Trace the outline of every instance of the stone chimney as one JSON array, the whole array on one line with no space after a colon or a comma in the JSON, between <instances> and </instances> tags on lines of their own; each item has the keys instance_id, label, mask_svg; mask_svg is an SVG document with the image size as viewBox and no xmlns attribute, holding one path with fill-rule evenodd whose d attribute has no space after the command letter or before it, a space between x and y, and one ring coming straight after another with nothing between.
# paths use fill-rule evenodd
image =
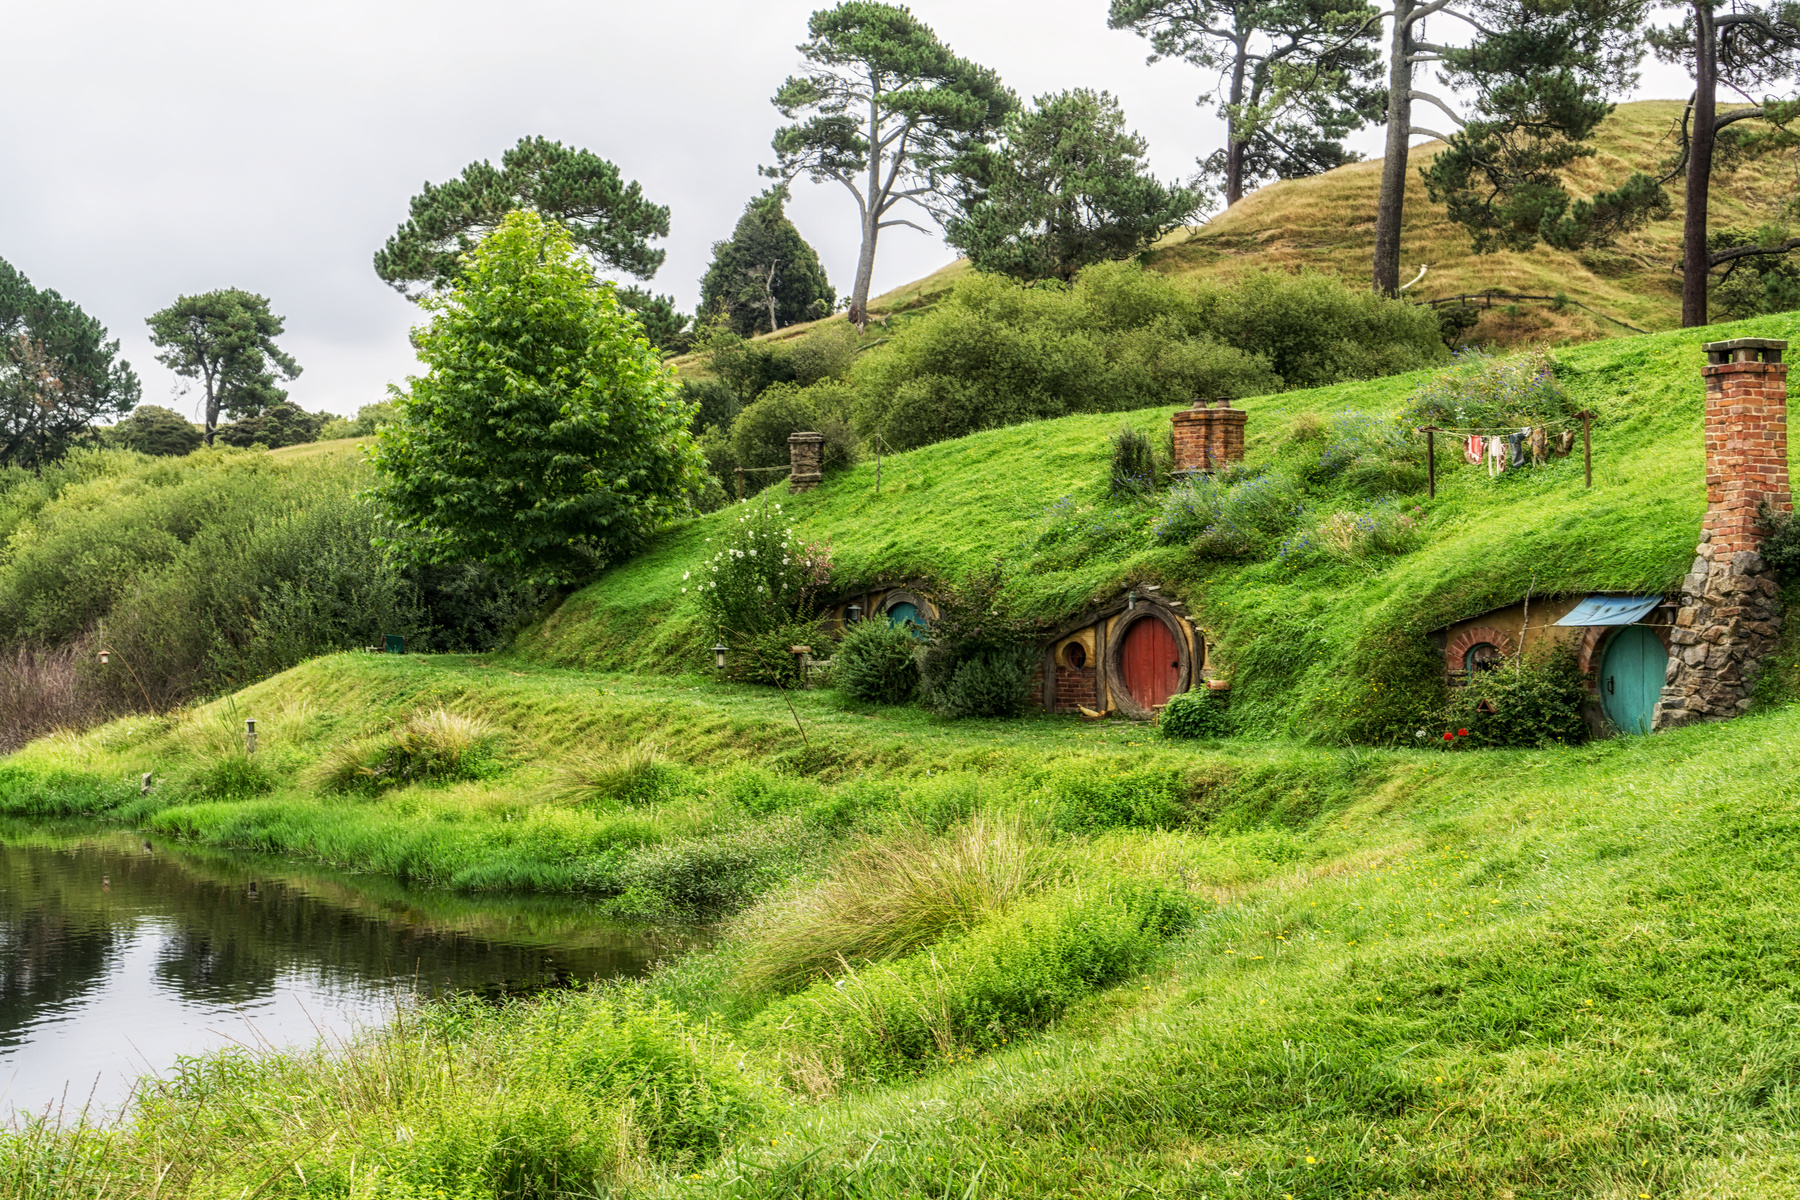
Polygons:
<instances>
[{"instance_id":1,"label":"stone chimney","mask_svg":"<svg viewBox=\"0 0 1800 1200\"><path fill-rule=\"evenodd\" d=\"M1219 398L1210 408L1205 400L1196 400L1190 409L1177 412L1173 417L1174 468L1175 474L1188 474L1214 471L1243 460L1247 412L1231 408L1229 398Z\"/></svg>"},{"instance_id":2,"label":"stone chimney","mask_svg":"<svg viewBox=\"0 0 1800 1200\"><path fill-rule=\"evenodd\" d=\"M1662 729L1699 720L1723 720L1746 711L1765 657L1774 649L1781 626L1778 589L1756 549L1767 532L1758 517L1764 503L1779 511L1792 511L1787 466L1785 340L1745 338L1706 344L1704 437L1707 507L1695 561L1682 585L1681 607L1670 635L1671 656L1652 727Z\"/></svg>"},{"instance_id":3,"label":"stone chimney","mask_svg":"<svg viewBox=\"0 0 1800 1200\"><path fill-rule=\"evenodd\" d=\"M817 487L822 480L822 455L823 435L816 432L795 432L788 437L790 456L790 493L805 492Z\"/></svg>"}]
</instances>

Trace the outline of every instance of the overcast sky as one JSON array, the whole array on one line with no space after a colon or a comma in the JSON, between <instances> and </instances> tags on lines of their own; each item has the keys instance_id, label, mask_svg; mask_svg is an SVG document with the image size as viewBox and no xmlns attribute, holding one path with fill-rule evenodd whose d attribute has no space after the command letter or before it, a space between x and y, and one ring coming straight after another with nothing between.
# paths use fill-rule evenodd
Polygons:
<instances>
[{"instance_id":1,"label":"overcast sky","mask_svg":"<svg viewBox=\"0 0 1800 1200\"><path fill-rule=\"evenodd\" d=\"M55 288L107 324L144 380L144 400L193 412L195 397L173 398L178 381L153 360L142 319L180 294L234 286L265 294L288 323L282 343L306 369L290 390L302 407L352 413L416 368L405 336L418 312L374 276L370 258L400 222L421 183L445 181L477 158L495 161L523 135L541 135L595 151L673 210L667 260L651 286L692 309L713 242L728 235L746 199L766 183L756 176L779 118L767 99L799 62L794 47L817 0L694 0L684 5L551 0L469 3L459 0L292 0L288 2L16 0L6 10L7 65L0 73L0 254L42 287ZM1193 103L1203 76L1183 63L1146 64L1143 40L1105 27L1106 0L915 0L911 8L959 53L993 67L1024 97L1081 85L1113 91L1165 177L1185 177L1222 140L1218 121ZM844 294L852 282L857 239L854 203L839 186L799 183L790 213ZM876 293L934 270L952 257L937 239L899 228L884 234L876 266ZM1685 95L1682 78L1663 69L1648 77L1639 95ZM1377 154L1379 132L1367 132L1358 147Z\"/></svg>"}]
</instances>

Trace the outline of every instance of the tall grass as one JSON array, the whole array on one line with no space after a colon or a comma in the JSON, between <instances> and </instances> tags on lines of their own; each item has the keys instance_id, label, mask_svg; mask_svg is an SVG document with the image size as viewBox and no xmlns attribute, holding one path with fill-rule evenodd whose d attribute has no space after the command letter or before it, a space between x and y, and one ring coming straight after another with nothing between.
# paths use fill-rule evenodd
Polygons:
<instances>
[{"instance_id":1,"label":"tall grass","mask_svg":"<svg viewBox=\"0 0 1800 1200\"><path fill-rule=\"evenodd\" d=\"M746 992L789 991L868 963L902 957L949 936L967 932L1032 893L1054 883L1066 869L1048 847L1041 827L1011 813L979 812L938 837L919 826L851 850L836 863L824 879L757 916L746 937L747 947L739 966L737 985Z\"/></svg>"}]
</instances>

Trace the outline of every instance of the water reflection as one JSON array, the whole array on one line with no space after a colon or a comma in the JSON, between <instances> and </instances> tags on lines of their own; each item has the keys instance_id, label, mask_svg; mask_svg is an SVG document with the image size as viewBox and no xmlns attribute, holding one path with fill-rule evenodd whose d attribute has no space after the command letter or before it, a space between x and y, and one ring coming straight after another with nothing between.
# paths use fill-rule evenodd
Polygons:
<instances>
[{"instance_id":1,"label":"water reflection","mask_svg":"<svg viewBox=\"0 0 1800 1200\"><path fill-rule=\"evenodd\" d=\"M119 1103L138 1074L167 1069L177 1058L232 1044L305 1044L391 1012L396 991L434 993L448 988L498 994L641 972L652 959L685 943L680 931L650 935L607 923L578 902L536 898L482 900L406 889L388 882L301 868L285 861L168 847L119 833L53 835L0 826L0 1110Z\"/></svg>"}]
</instances>

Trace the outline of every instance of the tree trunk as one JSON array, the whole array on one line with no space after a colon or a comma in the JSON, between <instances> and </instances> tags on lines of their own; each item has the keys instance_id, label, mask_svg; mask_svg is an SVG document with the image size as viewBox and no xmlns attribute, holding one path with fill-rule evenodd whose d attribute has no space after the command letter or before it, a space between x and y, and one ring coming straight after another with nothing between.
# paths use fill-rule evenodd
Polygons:
<instances>
[{"instance_id":1,"label":"tree trunk","mask_svg":"<svg viewBox=\"0 0 1800 1200\"><path fill-rule=\"evenodd\" d=\"M1246 142L1242 135L1240 108L1243 101L1245 72L1247 67L1247 43L1241 40L1237 45L1228 97L1228 116L1225 189L1227 206L1235 205L1243 196L1243 179Z\"/></svg>"},{"instance_id":2,"label":"tree trunk","mask_svg":"<svg viewBox=\"0 0 1800 1200\"><path fill-rule=\"evenodd\" d=\"M212 373L208 371L205 380L205 443L207 447L213 446L219 411L219 402L215 389Z\"/></svg>"},{"instance_id":3,"label":"tree trunk","mask_svg":"<svg viewBox=\"0 0 1800 1200\"><path fill-rule=\"evenodd\" d=\"M771 333L778 329L776 300L773 294L772 286L778 264L771 263L768 268L763 288L767 306Z\"/></svg>"},{"instance_id":4,"label":"tree trunk","mask_svg":"<svg viewBox=\"0 0 1800 1200\"><path fill-rule=\"evenodd\" d=\"M880 81L872 78L868 133L869 149L866 200L863 211L863 229L857 269L849 310L849 320L859 331L866 328L868 295L872 281L873 265L882 212L881 163L880 149L882 129L881 111L874 96L880 93Z\"/></svg>"},{"instance_id":5,"label":"tree trunk","mask_svg":"<svg viewBox=\"0 0 1800 1200\"><path fill-rule=\"evenodd\" d=\"M1699 2L1694 4L1697 21L1694 110L1692 116L1690 146L1686 170L1682 294L1682 327L1702 326L1708 323L1708 204L1716 131L1717 42L1711 4Z\"/></svg>"},{"instance_id":6,"label":"tree trunk","mask_svg":"<svg viewBox=\"0 0 1800 1200\"><path fill-rule=\"evenodd\" d=\"M1408 161L1411 121L1413 64L1409 62L1411 43L1409 17L1416 5L1411 0L1396 0L1391 41L1386 145L1377 210L1372 286L1380 295L1397 296L1399 285L1402 216L1409 165Z\"/></svg>"}]
</instances>

